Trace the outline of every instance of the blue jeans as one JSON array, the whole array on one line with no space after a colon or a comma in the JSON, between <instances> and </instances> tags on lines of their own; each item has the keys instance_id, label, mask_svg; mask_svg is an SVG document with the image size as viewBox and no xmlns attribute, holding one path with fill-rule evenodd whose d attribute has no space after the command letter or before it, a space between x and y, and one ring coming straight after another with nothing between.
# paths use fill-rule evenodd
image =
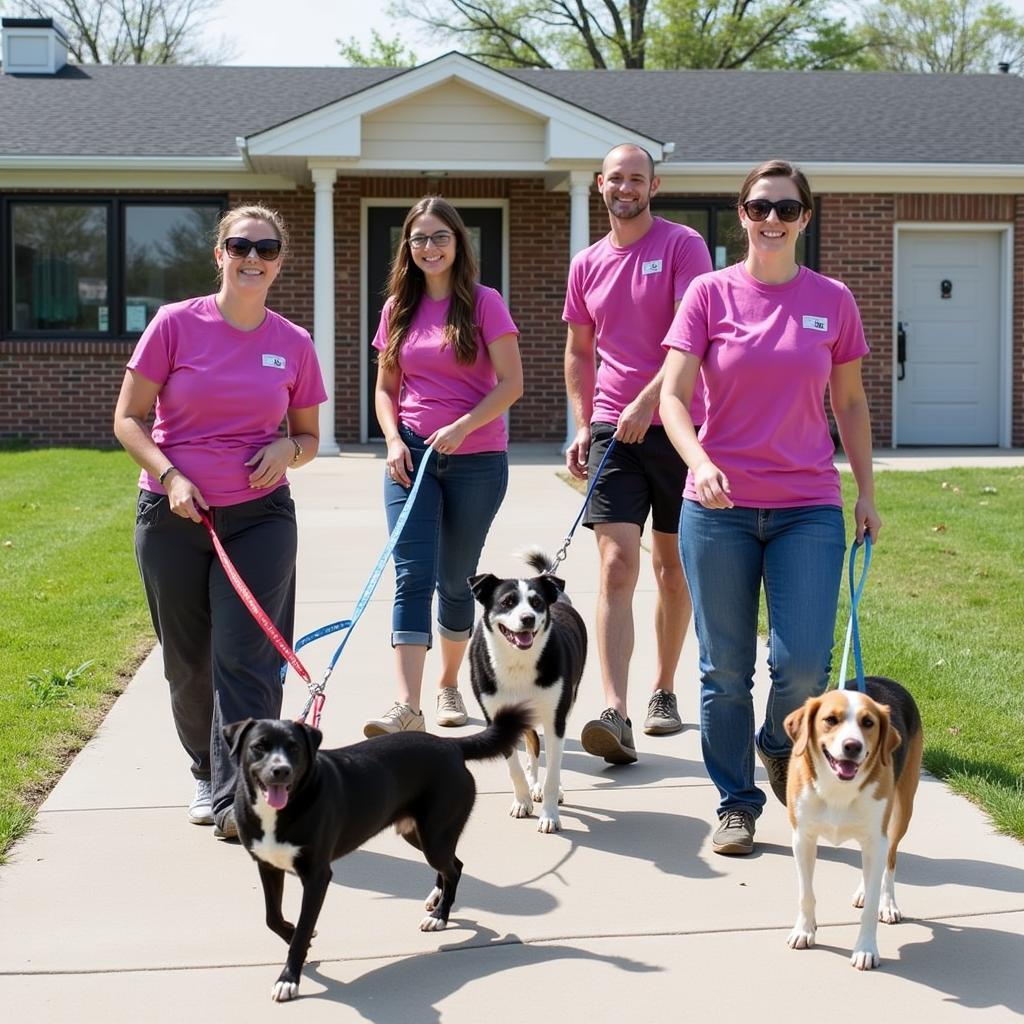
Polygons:
<instances>
[{"instance_id":1,"label":"blue jeans","mask_svg":"<svg viewBox=\"0 0 1024 1024\"><path fill-rule=\"evenodd\" d=\"M460 455L433 454L420 486L413 508L394 553L396 588L392 619L392 645L410 644L432 646L431 605L435 588L438 595L438 628L441 635L454 641L470 639L474 621L474 598L466 580L476 573L480 554L492 521L506 493L508 478L508 455L505 451ZM390 479L385 472L384 496L389 531L394 528L410 489ZM424 439L402 425L400 434L411 453L416 473L426 450Z\"/></svg>"},{"instance_id":2,"label":"blue jeans","mask_svg":"<svg viewBox=\"0 0 1024 1024\"><path fill-rule=\"evenodd\" d=\"M702 749L706 768L720 795L719 816L730 810L745 810L758 817L766 798L754 784L754 716L752 695L759 596L763 580L768 611L770 691L764 721L755 738L759 749L769 757L787 756L792 745L783 727L784 718L811 696L823 693L829 679L839 587L845 552L845 532L842 510L832 505L781 509L708 509L686 499L680 519L679 548L692 598L700 661Z\"/></svg>"}]
</instances>

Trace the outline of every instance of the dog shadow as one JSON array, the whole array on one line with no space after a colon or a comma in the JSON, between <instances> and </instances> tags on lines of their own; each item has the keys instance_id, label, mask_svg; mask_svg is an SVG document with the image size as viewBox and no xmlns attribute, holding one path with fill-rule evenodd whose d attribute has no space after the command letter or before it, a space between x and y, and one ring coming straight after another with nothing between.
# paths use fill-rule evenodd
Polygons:
<instances>
[{"instance_id":1,"label":"dog shadow","mask_svg":"<svg viewBox=\"0 0 1024 1024\"><path fill-rule=\"evenodd\" d=\"M619 955L604 955L564 944L525 944L514 934L501 935L490 929L453 917L451 925L471 929L474 934L460 942L441 945L436 951L390 961L349 982L340 981L324 973L322 961L307 962L304 975L324 986L324 992L303 998L325 999L351 1007L366 1020L388 1024L439 1024L441 1015L439 1004L466 986L505 971L529 968L557 961L581 960L610 966L629 973L660 972L663 968Z\"/></svg>"}]
</instances>

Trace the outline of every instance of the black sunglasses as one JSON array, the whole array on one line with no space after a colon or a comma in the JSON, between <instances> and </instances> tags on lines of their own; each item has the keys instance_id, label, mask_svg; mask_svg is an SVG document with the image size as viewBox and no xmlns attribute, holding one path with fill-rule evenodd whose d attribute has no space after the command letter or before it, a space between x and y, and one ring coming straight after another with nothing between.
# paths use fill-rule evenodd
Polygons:
<instances>
[{"instance_id":1,"label":"black sunglasses","mask_svg":"<svg viewBox=\"0 0 1024 1024\"><path fill-rule=\"evenodd\" d=\"M770 215L771 211L775 210L780 221L787 222L794 222L798 220L805 208L803 204L797 200L785 199L773 202L765 199L755 199L746 201L741 204L749 219L755 222L765 221Z\"/></svg>"},{"instance_id":2,"label":"black sunglasses","mask_svg":"<svg viewBox=\"0 0 1024 1024\"><path fill-rule=\"evenodd\" d=\"M236 236L224 239L223 247L228 256L235 259L245 259L254 248L260 260L271 262L279 257L282 247L281 240L274 238L268 238L257 240L252 240L242 237Z\"/></svg>"}]
</instances>

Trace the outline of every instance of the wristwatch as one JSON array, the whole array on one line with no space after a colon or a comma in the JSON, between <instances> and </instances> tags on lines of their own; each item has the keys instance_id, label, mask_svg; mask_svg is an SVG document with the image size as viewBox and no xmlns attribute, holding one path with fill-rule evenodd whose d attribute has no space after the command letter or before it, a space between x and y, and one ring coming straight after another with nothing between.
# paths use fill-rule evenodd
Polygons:
<instances>
[{"instance_id":1,"label":"wristwatch","mask_svg":"<svg viewBox=\"0 0 1024 1024\"><path fill-rule=\"evenodd\" d=\"M295 448L292 460L292 464L296 464L303 454L303 449L294 436L289 436L289 439Z\"/></svg>"}]
</instances>

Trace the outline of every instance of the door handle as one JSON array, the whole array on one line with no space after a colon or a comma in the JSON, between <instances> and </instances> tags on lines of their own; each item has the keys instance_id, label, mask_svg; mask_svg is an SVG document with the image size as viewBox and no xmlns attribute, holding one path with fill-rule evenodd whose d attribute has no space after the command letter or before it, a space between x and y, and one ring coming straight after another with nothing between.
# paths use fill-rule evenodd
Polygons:
<instances>
[{"instance_id":1,"label":"door handle","mask_svg":"<svg viewBox=\"0 0 1024 1024\"><path fill-rule=\"evenodd\" d=\"M903 321L899 321L897 329L897 381L902 381L905 377L906 345L907 339L906 330L906 326Z\"/></svg>"}]
</instances>

